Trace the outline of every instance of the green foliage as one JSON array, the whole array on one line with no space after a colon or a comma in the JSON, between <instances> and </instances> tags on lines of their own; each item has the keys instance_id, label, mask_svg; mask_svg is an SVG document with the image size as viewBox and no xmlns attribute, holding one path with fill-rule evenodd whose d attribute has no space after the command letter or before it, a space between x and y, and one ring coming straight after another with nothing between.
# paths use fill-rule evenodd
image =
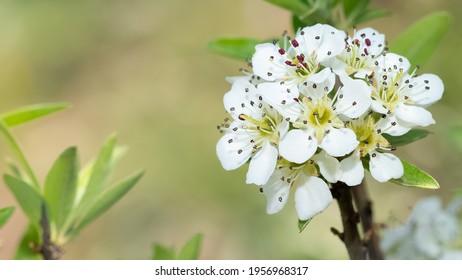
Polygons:
<instances>
[{"instance_id":1,"label":"green foliage","mask_svg":"<svg viewBox=\"0 0 462 280\"><path fill-rule=\"evenodd\" d=\"M48 115L66 109L70 107L70 105L66 103L46 103L42 104L39 104L23 107L4 113L0 114L0 118L10 127L16 126L25 123Z\"/></svg>"},{"instance_id":2,"label":"green foliage","mask_svg":"<svg viewBox=\"0 0 462 280\"><path fill-rule=\"evenodd\" d=\"M400 34L390 47L390 51L406 57L413 64L424 65L432 55L448 30L452 19L451 15L447 12L435 12L419 20L406 30Z\"/></svg>"},{"instance_id":3,"label":"green foliage","mask_svg":"<svg viewBox=\"0 0 462 280\"><path fill-rule=\"evenodd\" d=\"M43 258L39 252L38 247L41 242L40 234L36 226L29 225L18 247L14 258L17 260L40 260Z\"/></svg>"},{"instance_id":4,"label":"green foliage","mask_svg":"<svg viewBox=\"0 0 462 280\"><path fill-rule=\"evenodd\" d=\"M13 207L5 207L0 209L0 229L3 227L12 215L14 212L15 208Z\"/></svg>"},{"instance_id":5,"label":"green foliage","mask_svg":"<svg viewBox=\"0 0 462 280\"><path fill-rule=\"evenodd\" d=\"M397 179L390 180L395 183L403 186L410 187L430 189L439 189L439 184L432 176L413 165L401 159L404 169L404 174L401 178Z\"/></svg>"},{"instance_id":6,"label":"green foliage","mask_svg":"<svg viewBox=\"0 0 462 280\"><path fill-rule=\"evenodd\" d=\"M249 38L221 38L213 41L209 42L208 46L209 50L215 53L233 58L242 59L247 59L252 57L255 50L255 46L263 41Z\"/></svg>"},{"instance_id":7,"label":"green foliage","mask_svg":"<svg viewBox=\"0 0 462 280\"><path fill-rule=\"evenodd\" d=\"M307 4L300 0L265 0L265 1L282 8L288 10L297 16L301 16L309 7Z\"/></svg>"},{"instance_id":8,"label":"green foliage","mask_svg":"<svg viewBox=\"0 0 462 280\"><path fill-rule=\"evenodd\" d=\"M422 129L411 129L410 131L405 134L401 136L391 136L387 134L382 134L392 146L396 147L397 146L402 146L416 141L425 138L430 132L426 130Z\"/></svg>"},{"instance_id":9,"label":"green foliage","mask_svg":"<svg viewBox=\"0 0 462 280\"><path fill-rule=\"evenodd\" d=\"M196 234L190 238L179 252L178 255L175 253L175 249L173 247L169 247L156 243L153 247L153 254L152 259L155 260L197 260L199 255L203 237L202 234Z\"/></svg>"},{"instance_id":10,"label":"green foliage","mask_svg":"<svg viewBox=\"0 0 462 280\"><path fill-rule=\"evenodd\" d=\"M305 221L298 220L298 228L300 233L303 232L308 225L311 221L313 219L309 219Z\"/></svg>"}]
</instances>

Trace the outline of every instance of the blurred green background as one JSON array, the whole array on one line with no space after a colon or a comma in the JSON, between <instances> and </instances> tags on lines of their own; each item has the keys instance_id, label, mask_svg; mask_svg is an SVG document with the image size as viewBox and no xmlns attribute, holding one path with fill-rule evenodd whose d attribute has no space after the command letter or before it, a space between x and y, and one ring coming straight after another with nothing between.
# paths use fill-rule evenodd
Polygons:
<instances>
[{"instance_id":1,"label":"blurred green background","mask_svg":"<svg viewBox=\"0 0 462 280\"><path fill-rule=\"evenodd\" d=\"M156 242L179 247L194 233L201 232L204 236L201 259L289 259L296 258L345 259L348 255L341 241L330 233L331 226L341 229L338 207L334 202L323 214L316 217L305 231L299 235L296 224L297 220L292 199L281 213L271 216L265 213L265 198L259 194L257 186L245 185L246 168L229 172L223 171L215 153L215 145L220 136L215 127L226 116L222 103L222 96L230 87L223 77L237 75L244 63L209 53L206 48L208 40L226 36L268 38L291 28L289 13L261 1L175 0L110 0L55 1L51 0L0 0L0 112L38 102L69 101L74 108L14 129L32 164L37 169L42 182L53 161L67 146L78 145L82 163L94 156L103 142L113 131L118 132L120 143L131 147L119 170L119 178L145 166L147 174L136 187L112 209L88 228L74 241L66 247L65 259L145 259L150 257L152 244ZM448 201L456 188L462 188L461 153L451 140L450 131L454 126L462 125L462 81L460 77L462 32L462 12L460 1L446 0L374 1L373 6L386 8L392 11L391 17L373 21L370 25L386 35L390 42L405 28L419 18L436 10L449 10L454 16L453 25L434 57L419 73L433 72L443 79L446 90L442 101L430 108L438 124L429 128L435 133L425 139L397 150L398 154L433 175L440 183L441 189L437 191L410 189L391 184L379 184L368 180L378 222L405 221L414 203L422 196L439 195ZM0 259L10 258L27 223L20 209L0 232ZM0 188L0 207L15 203L2 182ZM10 153L5 142L0 140L0 157L4 160ZM0 164L0 172L6 171L6 164Z\"/></svg>"}]
</instances>

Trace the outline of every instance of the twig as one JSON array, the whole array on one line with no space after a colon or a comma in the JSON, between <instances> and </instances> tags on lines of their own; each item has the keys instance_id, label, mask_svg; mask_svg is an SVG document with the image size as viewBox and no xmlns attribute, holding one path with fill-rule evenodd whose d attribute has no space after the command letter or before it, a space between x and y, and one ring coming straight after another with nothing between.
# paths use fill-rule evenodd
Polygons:
<instances>
[{"instance_id":1,"label":"twig","mask_svg":"<svg viewBox=\"0 0 462 280\"><path fill-rule=\"evenodd\" d=\"M41 209L41 219L40 221L42 229L42 244L40 250L40 252L45 260L56 260L61 258L63 251L61 247L55 244L51 240L51 234L50 225L47 216L47 211L46 206L44 202L42 202Z\"/></svg>"},{"instance_id":2,"label":"twig","mask_svg":"<svg viewBox=\"0 0 462 280\"><path fill-rule=\"evenodd\" d=\"M333 197L337 200L340 210L344 233L340 233L339 231L334 229L332 232L338 236L344 243L347 249L350 259L355 260L366 259L367 255L367 250L362 241L359 232L357 225L359 221L358 213L354 209L351 192L349 186L341 182L336 183L332 184L332 191Z\"/></svg>"},{"instance_id":3,"label":"twig","mask_svg":"<svg viewBox=\"0 0 462 280\"><path fill-rule=\"evenodd\" d=\"M364 234L364 242L367 247L370 259L379 260L383 259L383 254L380 248L380 239L376 231L375 226L373 220L373 214L372 203L369 197L364 181L359 185L351 188L352 193L355 205L358 210Z\"/></svg>"}]
</instances>

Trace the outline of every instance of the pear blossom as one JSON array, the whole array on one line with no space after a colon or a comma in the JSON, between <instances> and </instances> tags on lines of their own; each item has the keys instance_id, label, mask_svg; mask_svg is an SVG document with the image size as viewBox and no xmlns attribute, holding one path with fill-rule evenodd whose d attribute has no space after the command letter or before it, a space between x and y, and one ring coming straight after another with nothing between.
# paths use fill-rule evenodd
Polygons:
<instances>
[{"instance_id":1,"label":"pear blossom","mask_svg":"<svg viewBox=\"0 0 462 280\"><path fill-rule=\"evenodd\" d=\"M359 144L353 153L340 162L343 172L341 180L350 186L354 186L360 184L364 177L364 170L362 160L364 157L369 156L369 170L373 178L379 182L385 182L391 179L397 179L403 176L404 172L403 166L399 158L392 154L386 152L394 149L383 136L381 129L382 125L388 125L384 122L380 122L376 123L372 117L368 116L367 118L359 119L350 122L348 126L356 133Z\"/></svg>"},{"instance_id":2,"label":"pear blossom","mask_svg":"<svg viewBox=\"0 0 462 280\"><path fill-rule=\"evenodd\" d=\"M460 224L457 215L460 211L462 207L462 199L455 199L444 209L440 198L436 197L429 197L418 202L415 206L407 222L403 225L390 228L384 231L381 244L381 247L388 259L462 259L462 250L456 250L456 244L460 235Z\"/></svg>"},{"instance_id":3,"label":"pear blossom","mask_svg":"<svg viewBox=\"0 0 462 280\"><path fill-rule=\"evenodd\" d=\"M376 72L371 81L372 98L373 98L371 109L379 114L388 114L391 119L396 122L395 132L386 132L394 136L399 136L407 132L414 127L419 126L427 126L435 122L430 112L425 108L441 99L444 90L444 86L440 78L433 74L423 74L419 76L407 73L410 67L409 61L404 57L392 53L388 53L376 61L377 65Z\"/></svg>"},{"instance_id":4,"label":"pear blossom","mask_svg":"<svg viewBox=\"0 0 462 280\"><path fill-rule=\"evenodd\" d=\"M228 127L225 133L218 142L216 148L219 159L224 169L229 170L235 169L243 165L250 159L249 169L247 175L247 183L265 184L275 168L278 155L277 148L274 146L278 144L279 139L288 129L289 124L273 109L263 102L258 90L246 77L235 80L230 91L225 94L224 99L225 108L234 120Z\"/></svg>"},{"instance_id":5,"label":"pear blossom","mask_svg":"<svg viewBox=\"0 0 462 280\"><path fill-rule=\"evenodd\" d=\"M295 206L299 220L306 221L323 211L328 207L333 198L330 190L326 182L319 177L319 174L323 176L327 182L333 183L337 182L341 175L340 164L337 159L328 155L323 151L315 155L309 160L302 164L293 163L283 159L279 160L277 167L275 171L267 183L259 189L267 197L267 207L266 209L268 214L274 214L282 210L286 203L290 193L290 189L294 189L295 195Z\"/></svg>"}]
</instances>

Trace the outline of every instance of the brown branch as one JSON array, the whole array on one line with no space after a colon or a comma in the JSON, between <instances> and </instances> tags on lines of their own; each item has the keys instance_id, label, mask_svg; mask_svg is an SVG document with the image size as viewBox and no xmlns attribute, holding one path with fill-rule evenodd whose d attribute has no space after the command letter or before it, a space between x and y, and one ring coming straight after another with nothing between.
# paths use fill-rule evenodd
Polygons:
<instances>
[{"instance_id":1,"label":"brown branch","mask_svg":"<svg viewBox=\"0 0 462 280\"><path fill-rule=\"evenodd\" d=\"M49 221L48 219L46 206L44 202L42 202L41 209L41 218L40 222L42 229L42 244L40 248L40 252L45 260L56 260L61 258L63 251L61 247L51 241L51 233Z\"/></svg>"},{"instance_id":2,"label":"brown branch","mask_svg":"<svg viewBox=\"0 0 462 280\"><path fill-rule=\"evenodd\" d=\"M339 182L332 184L332 191L333 197L337 200L340 209L343 228L344 232L342 233L335 229L330 230L339 237L344 243L347 249L350 259L355 260L366 259L367 254L367 250L362 241L359 232L357 224L359 223L359 219L358 214L354 209L350 187L344 183Z\"/></svg>"},{"instance_id":3,"label":"brown branch","mask_svg":"<svg viewBox=\"0 0 462 280\"><path fill-rule=\"evenodd\" d=\"M358 210L364 234L364 243L366 244L369 256L369 258L375 260L379 260L383 259L383 254L380 248L380 239L378 234L377 234L373 220L373 214L372 203L369 197L364 181L359 185L351 188L355 205Z\"/></svg>"}]
</instances>

